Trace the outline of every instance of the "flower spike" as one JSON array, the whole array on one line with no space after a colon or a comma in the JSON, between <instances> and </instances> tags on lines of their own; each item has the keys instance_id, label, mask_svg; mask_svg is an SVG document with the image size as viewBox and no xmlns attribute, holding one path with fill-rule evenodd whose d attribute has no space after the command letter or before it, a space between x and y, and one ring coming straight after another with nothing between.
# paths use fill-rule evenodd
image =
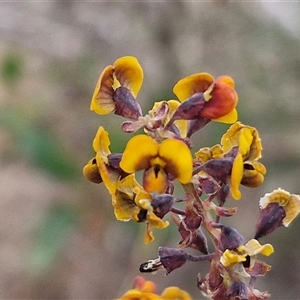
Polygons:
<instances>
[{"instance_id":1,"label":"flower spike","mask_svg":"<svg viewBox=\"0 0 300 300\"><path fill-rule=\"evenodd\" d=\"M101 74L93 95L90 109L101 115L112 113L127 118L121 125L122 133L138 133L130 137L122 153L111 153L109 134L102 126L99 127L92 144L95 154L83 168L83 175L93 183L103 183L110 193L114 214L117 220L125 222L132 221L145 226L144 243L149 243L154 240L154 228L165 229L170 225L169 218L176 225L179 239L175 248L159 246L157 259L151 259L140 265L140 272L153 273L162 269L168 274L181 267L187 262L196 262L207 261L209 269L206 275L198 274L197 285L203 296L213 300L235 299L246 300L265 300L271 296L268 292L260 292L254 286L258 277L266 275L272 266L258 259L258 255L268 256L274 253L273 245L266 243L261 245L258 240L281 226L288 227L300 212L300 196L279 188L261 198L259 202L260 209L255 228L254 238L249 240L234 226L225 225L224 218L230 218L238 214L238 208L230 205L230 196L237 201L242 198L240 186L255 188L263 184L266 171L265 166L261 163L262 153L262 144L257 128L239 123L237 109L238 97L234 81L230 76L224 75L215 78L209 73L196 73L179 80L172 89L178 100L156 101L146 115L142 115L142 110L136 99L143 81L143 71L137 59L132 56L124 56L105 68ZM135 280L132 288L117 300L192 300L189 294L175 286L167 288L159 294L154 283L139 276ZM213 125L212 121L232 124L223 135L219 143L211 147L202 145L193 158L191 152L193 146L192 135L208 124ZM189 254L187 247L199 255ZM177 187L182 188L182 194L178 195Z\"/></svg>"}]
</instances>

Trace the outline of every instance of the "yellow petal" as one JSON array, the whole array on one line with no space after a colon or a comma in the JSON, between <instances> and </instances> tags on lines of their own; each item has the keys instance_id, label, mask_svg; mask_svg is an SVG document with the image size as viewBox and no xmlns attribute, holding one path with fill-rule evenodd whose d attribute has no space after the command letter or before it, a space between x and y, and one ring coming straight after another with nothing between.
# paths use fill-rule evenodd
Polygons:
<instances>
[{"instance_id":1,"label":"yellow petal","mask_svg":"<svg viewBox=\"0 0 300 300\"><path fill-rule=\"evenodd\" d=\"M194 94L199 92L203 92L213 83L214 79L214 77L208 73L198 73L189 76L182 79L177 82L173 89L174 94L177 96L180 101L184 101L188 98L192 96Z\"/></svg>"},{"instance_id":2,"label":"yellow petal","mask_svg":"<svg viewBox=\"0 0 300 300\"><path fill-rule=\"evenodd\" d=\"M239 152L235 158L232 169L231 174L230 190L232 195L235 200L239 200L241 197L241 193L239 190L239 186L241 182L243 175L243 159L241 154Z\"/></svg>"},{"instance_id":3,"label":"yellow petal","mask_svg":"<svg viewBox=\"0 0 300 300\"><path fill-rule=\"evenodd\" d=\"M222 147L225 153L230 151L234 146L240 146L239 151L242 152L243 157L248 160L257 160L261 158L262 147L260 138L257 130L253 127L242 124L239 122L237 122L232 125L222 137L221 141Z\"/></svg>"},{"instance_id":4,"label":"yellow petal","mask_svg":"<svg viewBox=\"0 0 300 300\"><path fill-rule=\"evenodd\" d=\"M267 256L271 255L274 251L274 249L272 245L270 244L261 245L256 239L252 239L245 244L245 249L247 253L249 256L253 256L259 254L261 254Z\"/></svg>"},{"instance_id":5,"label":"yellow petal","mask_svg":"<svg viewBox=\"0 0 300 300\"><path fill-rule=\"evenodd\" d=\"M162 299L165 300L192 300L191 296L185 291L178 288L178 287L173 286L165 289L161 295Z\"/></svg>"},{"instance_id":6,"label":"yellow petal","mask_svg":"<svg viewBox=\"0 0 300 300\"><path fill-rule=\"evenodd\" d=\"M114 213L116 217L117 220L126 221L128 221L133 218L134 215L138 214L140 210L139 209L135 204L135 203L132 198L133 196L123 192L116 190L115 194L112 195L112 203L114 207Z\"/></svg>"},{"instance_id":7,"label":"yellow petal","mask_svg":"<svg viewBox=\"0 0 300 300\"><path fill-rule=\"evenodd\" d=\"M114 91L113 87L114 79L113 75L114 71L113 70L113 66L110 65L105 68L101 74L98 81L92 97L90 109L95 112L99 114L108 114L114 111L115 107L115 105L113 99L113 95Z\"/></svg>"},{"instance_id":8,"label":"yellow petal","mask_svg":"<svg viewBox=\"0 0 300 300\"><path fill-rule=\"evenodd\" d=\"M192 175L193 165L192 156L190 150L187 145L183 142L179 140L175 139L166 139L160 144L159 149L159 157L163 159L167 163L165 168L166 172L172 174L176 178L182 183L184 184L188 183L191 179Z\"/></svg>"},{"instance_id":9,"label":"yellow petal","mask_svg":"<svg viewBox=\"0 0 300 300\"><path fill-rule=\"evenodd\" d=\"M283 190L285 189L277 188L279 189L273 191L270 193L266 193L265 196L261 198L259 204L262 209L266 207L269 203L273 203L274 202L279 204L284 207L286 215L282 222L285 227L287 227L294 219L299 213L300 211L300 196L295 194L291 194L287 191Z\"/></svg>"},{"instance_id":10,"label":"yellow petal","mask_svg":"<svg viewBox=\"0 0 300 300\"><path fill-rule=\"evenodd\" d=\"M150 160L158 155L158 145L156 141L150 137L145 135L136 135L128 141L121 160L120 165L121 169L128 173L133 173L139 170L146 169L150 168Z\"/></svg>"},{"instance_id":11,"label":"yellow petal","mask_svg":"<svg viewBox=\"0 0 300 300\"><path fill-rule=\"evenodd\" d=\"M116 300L161 300L161 297L153 293L149 292L144 292L137 289L132 289L128 291L122 296L118 299Z\"/></svg>"},{"instance_id":12,"label":"yellow petal","mask_svg":"<svg viewBox=\"0 0 300 300\"><path fill-rule=\"evenodd\" d=\"M223 157L223 151L220 145L218 143L210 148L208 147L200 148L198 152L195 153L196 158L203 163L206 162L211 159L214 159Z\"/></svg>"},{"instance_id":13,"label":"yellow petal","mask_svg":"<svg viewBox=\"0 0 300 300\"><path fill-rule=\"evenodd\" d=\"M182 120L175 120L174 124L178 129L180 133L181 137L186 137L188 129L188 124L187 120L180 119ZM170 120L172 116L180 104L180 102L176 100L170 100L167 102L170 109L166 123Z\"/></svg>"},{"instance_id":14,"label":"yellow petal","mask_svg":"<svg viewBox=\"0 0 300 300\"><path fill-rule=\"evenodd\" d=\"M103 159L103 156L102 156L99 151L96 155L96 159L99 172L104 184L108 190L111 195L115 193L117 181L118 177L120 176L118 172L113 171L109 171L105 162Z\"/></svg>"},{"instance_id":15,"label":"yellow petal","mask_svg":"<svg viewBox=\"0 0 300 300\"><path fill-rule=\"evenodd\" d=\"M102 181L101 175L100 175L96 160L97 159L93 158L84 166L83 170L83 174L85 178L94 183L101 183Z\"/></svg>"},{"instance_id":16,"label":"yellow petal","mask_svg":"<svg viewBox=\"0 0 300 300\"><path fill-rule=\"evenodd\" d=\"M166 228L169 224L169 222L168 221L164 221L158 217L152 212L149 212L148 210L147 217L147 225L145 237L145 242L146 244L153 241L154 239L154 237L152 229L153 226L159 228Z\"/></svg>"},{"instance_id":17,"label":"yellow petal","mask_svg":"<svg viewBox=\"0 0 300 300\"><path fill-rule=\"evenodd\" d=\"M264 181L264 176L260 173L255 170L250 170L244 169L243 176L242 181L241 179L241 184L248 187L257 187L261 185Z\"/></svg>"},{"instance_id":18,"label":"yellow petal","mask_svg":"<svg viewBox=\"0 0 300 300\"><path fill-rule=\"evenodd\" d=\"M250 147L252 143L253 139L252 130L249 128L242 128L239 132L238 143L239 141L239 151L244 158L250 150Z\"/></svg>"},{"instance_id":19,"label":"yellow petal","mask_svg":"<svg viewBox=\"0 0 300 300\"><path fill-rule=\"evenodd\" d=\"M143 179L143 186L146 191L150 193L151 193L155 192L160 194L165 192L168 186L168 179L167 175L164 170L160 167L156 165L151 167L144 172Z\"/></svg>"},{"instance_id":20,"label":"yellow petal","mask_svg":"<svg viewBox=\"0 0 300 300\"><path fill-rule=\"evenodd\" d=\"M169 107L170 110L169 111L170 116L173 115L176 110L181 103L179 101L175 100L168 100L167 103Z\"/></svg>"},{"instance_id":21,"label":"yellow petal","mask_svg":"<svg viewBox=\"0 0 300 300\"><path fill-rule=\"evenodd\" d=\"M147 222L146 229L144 240L145 244L147 244L153 241L154 239L153 231L152 230L152 226L148 223Z\"/></svg>"},{"instance_id":22,"label":"yellow petal","mask_svg":"<svg viewBox=\"0 0 300 300\"><path fill-rule=\"evenodd\" d=\"M138 215L141 209L136 205L135 200L135 196L142 188L136 180L134 174L130 174L121 180L116 183L116 189L115 194L112 195L112 203L114 207L114 211L115 215L118 220L127 221L130 219L135 219L133 220L138 221Z\"/></svg>"},{"instance_id":23,"label":"yellow petal","mask_svg":"<svg viewBox=\"0 0 300 300\"><path fill-rule=\"evenodd\" d=\"M233 109L231 112L226 115L219 118L213 119L213 121L219 122L227 124L232 124L236 122L238 118L238 114L236 109Z\"/></svg>"},{"instance_id":24,"label":"yellow petal","mask_svg":"<svg viewBox=\"0 0 300 300\"><path fill-rule=\"evenodd\" d=\"M137 181L134 174L130 174L121 180L117 182L117 190L118 190L131 195L132 197L140 192L143 188Z\"/></svg>"},{"instance_id":25,"label":"yellow petal","mask_svg":"<svg viewBox=\"0 0 300 300\"><path fill-rule=\"evenodd\" d=\"M292 194L288 202L285 206L286 217L283 220L283 225L286 227L292 222L295 217L299 214L300 210L300 196L298 195Z\"/></svg>"},{"instance_id":26,"label":"yellow petal","mask_svg":"<svg viewBox=\"0 0 300 300\"><path fill-rule=\"evenodd\" d=\"M114 64L114 73L117 80L119 81L120 85L125 87L129 89L132 93L134 97L136 97L141 87L143 80L143 71L138 61L135 57L131 56L125 56L116 60Z\"/></svg>"},{"instance_id":27,"label":"yellow petal","mask_svg":"<svg viewBox=\"0 0 300 300\"><path fill-rule=\"evenodd\" d=\"M93 141L93 148L96 153L101 151L101 155L105 157L106 157L111 153L109 149L110 143L109 135L107 131L103 128L105 127L100 126Z\"/></svg>"},{"instance_id":28,"label":"yellow petal","mask_svg":"<svg viewBox=\"0 0 300 300\"><path fill-rule=\"evenodd\" d=\"M269 203L274 203L272 202L278 203L282 206L285 206L288 202L290 200L291 194L287 191L284 190L280 188L277 188L279 189L273 191L270 193L266 193L264 197L261 198L259 204L261 208L265 208Z\"/></svg>"},{"instance_id":29,"label":"yellow petal","mask_svg":"<svg viewBox=\"0 0 300 300\"><path fill-rule=\"evenodd\" d=\"M222 256L221 257L220 262L221 262L223 266L227 267L233 264L234 264L245 261L246 259L247 254L239 254L231 250L226 249Z\"/></svg>"}]
</instances>

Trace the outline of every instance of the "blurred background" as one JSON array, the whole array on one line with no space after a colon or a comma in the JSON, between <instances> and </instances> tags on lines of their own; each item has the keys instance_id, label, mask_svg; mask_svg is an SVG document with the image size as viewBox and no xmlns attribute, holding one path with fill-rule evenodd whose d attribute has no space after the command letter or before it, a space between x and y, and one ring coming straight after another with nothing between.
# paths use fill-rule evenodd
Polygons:
<instances>
[{"instance_id":1,"label":"blurred background","mask_svg":"<svg viewBox=\"0 0 300 300\"><path fill-rule=\"evenodd\" d=\"M300 3L240 2L137 2L102 2L70 1L24 2L0 2L0 191L0 299L114 299L129 289L141 263L157 256L157 248L162 245L175 248L179 238L174 225L164 230L154 230L156 241L146 246L143 241L145 225L131 222L123 223L115 220L110 197L104 186L90 183L82 177L82 166L94 155L91 144L99 125L104 125L110 132L112 152L121 152L130 136L117 129L123 119L114 115L100 117L89 110L90 100L99 76L104 67L124 55L136 55L144 70L145 78L138 99L145 114L155 101L175 98L171 90L178 80L193 73L205 71L217 76L227 74L234 78L239 96L239 117L242 122L259 129L264 148L262 161L268 169L265 183L257 189L242 188L243 199L239 201L229 200L227 206L238 206L238 213L225 223L233 225L248 239L252 238L258 213L258 202L260 197L279 186L293 193L300 194L300 103ZM300 219L287 228L279 228L272 234L262 239L262 243L271 242L275 248L275 253L264 260L273 266L267 277L258 280L257 288L271 292L273 299L297 299L300 292L300 242L299 235ZM203 299L196 286L196 277L199 272L204 275L210 266L205 262L187 264L167 276L162 272L144 277L156 282L160 291L170 285L176 285L189 291L194 299ZM193 136L194 150L217 143L229 126L212 123Z\"/></svg>"}]
</instances>

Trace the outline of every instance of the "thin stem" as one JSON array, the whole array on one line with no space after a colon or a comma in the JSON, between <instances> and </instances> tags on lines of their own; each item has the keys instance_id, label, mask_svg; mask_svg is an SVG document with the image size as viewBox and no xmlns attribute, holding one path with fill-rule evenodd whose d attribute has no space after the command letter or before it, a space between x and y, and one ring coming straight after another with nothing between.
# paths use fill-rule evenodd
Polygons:
<instances>
[{"instance_id":1,"label":"thin stem","mask_svg":"<svg viewBox=\"0 0 300 300\"><path fill-rule=\"evenodd\" d=\"M178 209L174 207L173 208L172 207L170 211L176 214L182 215L185 216L186 215L185 211Z\"/></svg>"},{"instance_id":2,"label":"thin stem","mask_svg":"<svg viewBox=\"0 0 300 300\"><path fill-rule=\"evenodd\" d=\"M183 186L186 192L188 199L186 203L187 207L190 206L197 209L197 213L202 217L202 224L211 237L212 241L217 249L218 244L218 240L216 236L214 234L215 231L211 225L214 221L212 216L209 211L204 206L195 189L193 184L189 183L188 184L184 184Z\"/></svg>"},{"instance_id":3,"label":"thin stem","mask_svg":"<svg viewBox=\"0 0 300 300\"><path fill-rule=\"evenodd\" d=\"M187 260L195 262L203 261L207 260L211 261L215 255L215 253L210 253L212 254L208 254L196 256L188 254L187 256Z\"/></svg>"}]
</instances>

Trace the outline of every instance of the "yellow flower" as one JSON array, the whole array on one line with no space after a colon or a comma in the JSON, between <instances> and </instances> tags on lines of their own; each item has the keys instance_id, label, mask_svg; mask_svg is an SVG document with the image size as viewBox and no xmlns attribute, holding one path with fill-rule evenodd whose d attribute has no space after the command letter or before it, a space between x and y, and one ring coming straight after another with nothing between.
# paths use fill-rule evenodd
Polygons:
<instances>
[{"instance_id":1,"label":"yellow flower","mask_svg":"<svg viewBox=\"0 0 300 300\"><path fill-rule=\"evenodd\" d=\"M114 111L116 114L134 119L136 119L141 115L140 106L134 101L141 87L143 80L143 71L137 59L131 56L125 56L116 60L113 65L110 65L105 68L101 74L92 97L90 109L99 114L108 114Z\"/></svg>"},{"instance_id":2,"label":"yellow flower","mask_svg":"<svg viewBox=\"0 0 300 300\"><path fill-rule=\"evenodd\" d=\"M136 180L134 174L132 174L127 176L123 179L118 182L117 185L115 194L112 197L112 203L114 207L114 211L115 215L118 220L127 221L131 219L137 222L146 222L147 224L146 232L145 237L145 243L148 243L154 240L153 232L152 231L152 227L160 228L164 228L169 225L169 221L164 221L160 218L154 213L153 208L151 204L152 199L151 195L140 186Z\"/></svg>"},{"instance_id":3,"label":"yellow flower","mask_svg":"<svg viewBox=\"0 0 300 300\"><path fill-rule=\"evenodd\" d=\"M165 300L192 300L191 296L185 291L180 289L177 287L169 287L165 289L161 295L161 298Z\"/></svg>"},{"instance_id":4,"label":"yellow flower","mask_svg":"<svg viewBox=\"0 0 300 300\"><path fill-rule=\"evenodd\" d=\"M116 187L116 182L120 175L118 171L109 168L109 158L108 158L111 153L109 149L110 142L108 132L103 128L105 127L100 126L93 141L93 148L96 154L95 158L92 159L84 166L83 171L84 176L89 180L93 182L99 183L103 181L107 189L109 190L110 194L114 194Z\"/></svg>"},{"instance_id":5,"label":"yellow flower","mask_svg":"<svg viewBox=\"0 0 300 300\"><path fill-rule=\"evenodd\" d=\"M192 300L191 296L186 292L182 290L177 287L169 287L164 290L160 296L156 292L156 287L154 283L150 281L145 281L141 276L137 276L134 283L133 289L129 290L120 298L117 300Z\"/></svg>"},{"instance_id":6,"label":"yellow flower","mask_svg":"<svg viewBox=\"0 0 300 300\"><path fill-rule=\"evenodd\" d=\"M117 219L123 221L129 221L130 219L134 219L139 222L139 218L138 216L141 210L136 204L134 200L135 195L134 192L134 188L139 185L135 178L134 174L132 174L127 176L123 179L118 182L115 193L112 196L112 202L114 209L114 213Z\"/></svg>"},{"instance_id":7,"label":"yellow flower","mask_svg":"<svg viewBox=\"0 0 300 300\"><path fill-rule=\"evenodd\" d=\"M236 148L237 148L237 153L235 156L231 173L230 188L233 198L237 200L242 196L238 186L241 184L251 187L259 186L264 180L264 176L266 172L265 166L257 161L261 158L262 147L258 132L255 128L236 122L228 130L223 136L221 140L221 145L225 156Z\"/></svg>"},{"instance_id":8,"label":"yellow flower","mask_svg":"<svg viewBox=\"0 0 300 300\"><path fill-rule=\"evenodd\" d=\"M284 208L285 214L285 216L282 221L282 224L286 227L290 224L299 213L300 211L300 196L295 194L291 194L283 189L279 188L279 189L273 191L273 192L265 194L265 196L261 198L259 203L261 208L265 208L268 204L273 203L277 203Z\"/></svg>"},{"instance_id":9,"label":"yellow flower","mask_svg":"<svg viewBox=\"0 0 300 300\"><path fill-rule=\"evenodd\" d=\"M203 93L203 101L204 99L203 108L199 112L199 116L208 119L225 123L234 123L237 119L237 112L235 108L238 101L238 95L234 88L234 80L228 76L221 76L216 79L209 73L197 73L184 78L178 81L176 85L174 86L173 91L180 101L185 101L197 93Z\"/></svg>"},{"instance_id":10,"label":"yellow flower","mask_svg":"<svg viewBox=\"0 0 300 300\"><path fill-rule=\"evenodd\" d=\"M125 148L120 165L121 169L128 173L133 173L139 170L145 170L143 180L143 186L147 192L151 192L164 193L168 186L168 174L170 174L179 180L181 183L186 184L191 180L193 166L191 153L187 145L182 141L175 139L165 139L159 145L155 140L148 136L144 135L137 135L130 139Z\"/></svg>"},{"instance_id":11,"label":"yellow flower","mask_svg":"<svg viewBox=\"0 0 300 300\"><path fill-rule=\"evenodd\" d=\"M250 257L250 263L249 267L251 270L251 268L254 264L256 257L257 254L261 254L267 256L271 255L274 251L273 246L270 244L261 245L256 239L252 239L249 241L244 245L238 246L236 249L232 250L226 249L221 257L220 261L225 267L246 261L247 257Z\"/></svg>"}]
</instances>

